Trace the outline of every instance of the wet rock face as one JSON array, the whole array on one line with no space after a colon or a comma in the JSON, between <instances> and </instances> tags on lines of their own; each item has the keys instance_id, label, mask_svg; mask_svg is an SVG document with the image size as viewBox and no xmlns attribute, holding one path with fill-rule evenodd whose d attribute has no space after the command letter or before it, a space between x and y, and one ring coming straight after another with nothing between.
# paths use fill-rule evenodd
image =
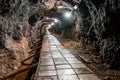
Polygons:
<instances>
[{"instance_id":1,"label":"wet rock face","mask_svg":"<svg viewBox=\"0 0 120 80\"><path fill-rule=\"evenodd\" d=\"M98 1L94 0L91 0L92 4L93 3L98 9L102 3L104 3L105 0L96 0Z\"/></svg>"},{"instance_id":2,"label":"wet rock face","mask_svg":"<svg viewBox=\"0 0 120 80\"><path fill-rule=\"evenodd\" d=\"M32 4L37 4L38 2L38 0L30 0L28 1Z\"/></svg>"},{"instance_id":3,"label":"wet rock face","mask_svg":"<svg viewBox=\"0 0 120 80\"><path fill-rule=\"evenodd\" d=\"M14 70L16 70L19 65L20 65L20 61L24 59L26 54L27 53L25 48L28 48L29 49L27 45L27 38L29 34L28 35L29 31L29 26L27 22L27 17L29 10L27 2L27 0L0 0L0 58L1 56L0 61L0 67L2 70L0 72L0 77L5 75L9 73ZM23 45L26 44L25 46Z\"/></svg>"},{"instance_id":4,"label":"wet rock face","mask_svg":"<svg viewBox=\"0 0 120 80\"><path fill-rule=\"evenodd\" d=\"M0 3L0 13L3 17L4 16L9 13L10 7L10 3L9 5L10 0L6 1L8 0L1 0Z\"/></svg>"},{"instance_id":5,"label":"wet rock face","mask_svg":"<svg viewBox=\"0 0 120 80\"><path fill-rule=\"evenodd\" d=\"M92 0L83 0L81 4L84 3L83 7L87 6L86 7L88 8L89 16L88 14L87 19L84 15L82 18L82 24L80 28L81 32L80 30L80 35L81 35L89 40L89 38L91 42L95 41L95 43L94 48L95 47L102 58L104 62L110 64L115 66L113 67L120 67L120 62L118 62L120 58L119 59L120 55L119 53L120 49L120 37L119 39L120 35L120 31L119 33L120 27L119 28L120 24L120 1L118 0L98 0L100 1ZM80 9L81 13L81 14L85 15L83 14L87 12L85 12ZM82 6L81 7L82 9Z\"/></svg>"},{"instance_id":6,"label":"wet rock face","mask_svg":"<svg viewBox=\"0 0 120 80\"><path fill-rule=\"evenodd\" d=\"M44 14L40 14L43 13L41 9L42 8L45 6L43 4L42 6L40 2L39 5L37 0L0 0L0 58L1 56L0 63L0 70L2 67L2 71L0 71L0 77L10 73L12 71L16 70L22 60L28 57L28 52L31 46L30 44L32 44L34 40L37 36L36 32L38 31L35 26L34 24L36 23L37 19L36 17L38 17ZM9 64L5 62L8 60L10 61ZM36 14L38 11L39 16L36 16ZM31 15L33 15L32 19L31 17ZM42 19L43 17L39 18ZM11 66L8 65L10 64ZM5 73L3 72L6 71ZM28 20L30 19L30 21ZM5 54L5 58L4 56ZM35 36L32 36L33 35ZM2 66L3 65L5 66Z\"/></svg>"},{"instance_id":7,"label":"wet rock face","mask_svg":"<svg viewBox=\"0 0 120 80\"><path fill-rule=\"evenodd\" d=\"M23 39L21 38L29 35L30 28L31 28L29 24L28 25L28 20L29 16L30 16L35 13L36 10L37 12L38 8L39 10L41 5L36 5L38 1L37 0L33 1L35 0L28 0L30 1L24 0L1 0L0 3L0 48L6 48L6 44L5 46L7 39L9 40L8 36L9 38L10 36L13 40L20 41ZM34 17L33 18L30 18L33 19L34 18L35 20L34 19L31 23L32 26L36 21L38 19L35 19ZM11 40L10 42L12 42Z\"/></svg>"},{"instance_id":8,"label":"wet rock face","mask_svg":"<svg viewBox=\"0 0 120 80\"><path fill-rule=\"evenodd\" d=\"M0 4L2 4L0 6L3 6L1 7L0 8L0 14L1 20L0 21L1 21L0 25L2 26L0 26L1 30L0 28L1 33L0 36L1 34L1 39L0 43L4 45L1 45L2 46L6 47L4 46L5 40L8 35L9 36L13 37L13 39L17 40L21 40L21 34L22 36L21 31L23 30L21 30L23 27L22 23L23 21L22 22L23 15L21 13L20 9L23 5L22 0L7 0L9 1L5 0L1 0Z\"/></svg>"}]
</instances>

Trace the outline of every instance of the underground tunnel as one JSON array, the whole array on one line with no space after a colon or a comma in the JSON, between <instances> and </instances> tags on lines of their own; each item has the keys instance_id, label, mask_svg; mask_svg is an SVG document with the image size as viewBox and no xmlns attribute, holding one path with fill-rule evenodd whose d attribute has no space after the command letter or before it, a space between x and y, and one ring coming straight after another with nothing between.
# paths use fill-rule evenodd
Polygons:
<instances>
[{"instance_id":1,"label":"underground tunnel","mask_svg":"<svg viewBox=\"0 0 120 80\"><path fill-rule=\"evenodd\" d=\"M120 80L120 0L0 0L0 80Z\"/></svg>"}]
</instances>

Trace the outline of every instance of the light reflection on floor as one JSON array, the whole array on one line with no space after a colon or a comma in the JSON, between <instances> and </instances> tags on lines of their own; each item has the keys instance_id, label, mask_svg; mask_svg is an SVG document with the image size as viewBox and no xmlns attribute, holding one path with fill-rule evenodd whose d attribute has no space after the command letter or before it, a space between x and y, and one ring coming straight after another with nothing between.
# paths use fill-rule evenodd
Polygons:
<instances>
[{"instance_id":1,"label":"light reflection on floor","mask_svg":"<svg viewBox=\"0 0 120 80\"><path fill-rule=\"evenodd\" d=\"M47 31L47 33L43 41L42 49L41 51L39 65L37 69L36 73L35 77L36 76L34 80L100 80L95 74L80 61L72 54L66 49L65 49L57 39Z\"/></svg>"}]
</instances>

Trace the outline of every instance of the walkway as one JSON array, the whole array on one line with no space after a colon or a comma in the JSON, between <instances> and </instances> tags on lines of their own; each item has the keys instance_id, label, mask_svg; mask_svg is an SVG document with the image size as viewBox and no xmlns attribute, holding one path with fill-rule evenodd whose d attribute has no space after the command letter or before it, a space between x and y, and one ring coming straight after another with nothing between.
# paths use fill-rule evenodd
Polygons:
<instances>
[{"instance_id":1,"label":"walkway","mask_svg":"<svg viewBox=\"0 0 120 80\"><path fill-rule=\"evenodd\" d=\"M39 64L35 75L35 79L33 80L100 80L95 74L80 61L66 49L62 46L60 42L52 35L48 32L47 32L46 36L45 36L43 41L42 48L40 56Z\"/></svg>"}]
</instances>

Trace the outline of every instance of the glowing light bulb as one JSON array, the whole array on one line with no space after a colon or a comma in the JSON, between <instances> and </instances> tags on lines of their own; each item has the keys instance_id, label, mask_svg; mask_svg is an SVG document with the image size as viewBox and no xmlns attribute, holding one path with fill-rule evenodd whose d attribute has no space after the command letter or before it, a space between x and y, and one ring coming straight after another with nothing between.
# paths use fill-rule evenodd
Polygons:
<instances>
[{"instance_id":1,"label":"glowing light bulb","mask_svg":"<svg viewBox=\"0 0 120 80\"><path fill-rule=\"evenodd\" d=\"M75 10L79 8L78 7L76 4L74 7Z\"/></svg>"},{"instance_id":2,"label":"glowing light bulb","mask_svg":"<svg viewBox=\"0 0 120 80\"><path fill-rule=\"evenodd\" d=\"M66 18L70 18L71 16L71 12L66 12L65 15Z\"/></svg>"},{"instance_id":3,"label":"glowing light bulb","mask_svg":"<svg viewBox=\"0 0 120 80\"><path fill-rule=\"evenodd\" d=\"M56 19L54 19L54 22L57 23L59 21Z\"/></svg>"},{"instance_id":4,"label":"glowing light bulb","mask_svg":"<svg viewBox=\"0 0 120 80\"><path fill-rule=\"evenodd\" d=\"M55 23L51 23L51 26L55 25L53 24Z\"/></svg>"}]
</instances>

